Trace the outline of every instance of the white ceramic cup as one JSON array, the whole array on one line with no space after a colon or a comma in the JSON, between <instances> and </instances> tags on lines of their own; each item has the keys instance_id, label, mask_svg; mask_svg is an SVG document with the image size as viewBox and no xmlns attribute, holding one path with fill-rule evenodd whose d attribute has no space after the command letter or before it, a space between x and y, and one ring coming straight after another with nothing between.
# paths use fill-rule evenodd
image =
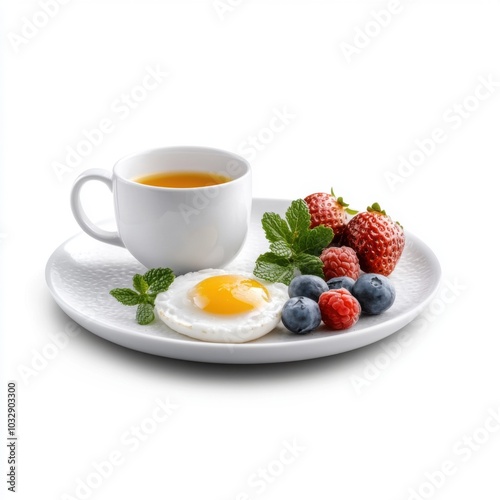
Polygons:
<instances>
[{"instance_id":1,"label":"white ceramic cup","mask_svg":"<svg viewBox=\"0 0 500 500\"><path fill-rule=\"evenodd\" d=\"M76 179L71 192L71 206L75 219L86 233L99 241L124 247L141 263L147 268L170 267L176 275L207 268L220 268L234 259L243 246L248 230L251 208L251 172L249 163L241 157L230 152L204 147L168 147L143 152L123 158L116 163L112 173L103 169L90 169ZM82 207L80 192L85 183L93 180L102 181L113 192L117 232L101 229L89 219ZM139 183L134 180L148 175L170 171L197 171L218 173L229 177L231 181L211 186L188 188L155 187Z\"/></svg>"}]
</instances>

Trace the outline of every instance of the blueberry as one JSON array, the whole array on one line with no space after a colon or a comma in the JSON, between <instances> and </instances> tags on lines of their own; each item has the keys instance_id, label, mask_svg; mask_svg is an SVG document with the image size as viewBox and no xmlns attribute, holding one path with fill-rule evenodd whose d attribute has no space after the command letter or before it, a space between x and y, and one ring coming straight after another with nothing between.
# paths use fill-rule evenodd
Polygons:
<instances>
[{"instance_id":1,"label":"blueberry","mask_svg":"<svg viewBox=\"0 0 500 500\"><path fill-rule=\"evenodd\" d=\"M394 286L388 278L380 274L368 273L360 276L352 288L352 293L360 303L363 312L374 315L379 314L391 307L395 299L395 290Z\"/></svg>"},{"instance_id":2,"label":"blueberry","mask_svg":"<svg viewBox=\"0 0 500 500\"><path fill-rule=\"evenodd\" d=\"M311 299L301 296L289 298L283 307L282 312L282 321L285 327L290 331L297 334L305 334L317 328L321 322L321 315L318 303Z\"/></svg>"},{"instance_id":3,"label":"blueberry","mask_svg":"<svg viewBox=\"0 0 500 500\"><path fill-rule=\"evenodd\" d=\"M341 277L334 277L327 281L327 284L330 290L332 289L336 289L343 288L349 291L350 292L352 292L352 288L356 281L352 278L347 276L343 276Z\"/></svg>"},{"instance_id":4,"label":"blueberry","mask_svg":"<svg viewBox=\"0 0 500 500\"><path fill-rule=\"evenodd\" d=\"M328 286L322 278L312 275L301 275L294 278L291 282L288 289L289 297L295 297L302 296L307 297L317 302L321 294L329 290Z\"/></svg>"}]
</instances>

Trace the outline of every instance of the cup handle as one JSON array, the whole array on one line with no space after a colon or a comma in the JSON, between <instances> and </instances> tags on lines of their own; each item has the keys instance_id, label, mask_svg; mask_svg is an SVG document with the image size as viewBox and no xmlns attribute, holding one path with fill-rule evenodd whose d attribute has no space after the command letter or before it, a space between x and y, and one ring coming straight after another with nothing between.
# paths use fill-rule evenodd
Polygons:
<instances>
[{"instance_id":1,"label":"cup handle","mask_svg":"<svg viewBox=\"0 0 500 500\"><path fill-rule=\"evenodd\" d=\"M93 180L101 181L108 187L111 193L113 189L112 184L112 174L106 170L102 169L89 169L77 178L71 190L71 209L76 220L84 232L98 240L110 244L123 247L125 246L117 231L108 231L100 228L89 219L84 210L81 202L80 195L81 189L86 182Z\"/></svg>"}]
</instances>

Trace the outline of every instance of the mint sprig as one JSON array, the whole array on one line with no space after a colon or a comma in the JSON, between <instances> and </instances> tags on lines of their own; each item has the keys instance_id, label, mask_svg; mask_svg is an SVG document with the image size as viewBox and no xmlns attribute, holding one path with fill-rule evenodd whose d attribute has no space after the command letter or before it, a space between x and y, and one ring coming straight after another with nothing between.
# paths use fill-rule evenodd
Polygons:
<instances>
[{"instance_id":1,"label":"mint sprig","mask_svg":"<svg viewBox=\"0 0 500 500\"><path fill-rule=\"evenodd\" d=\"M278 214L271 212L264 213L262 219L262 226L267 239L270 243L269 251L262 254L257 258L254 273L259 278L273 282L281 282L287 285L291 282L297 270L304 274L312 274L323 278L323 264L319 256L323 249L329 245L333 238L334 234L331 228L321 225L310 229L311 219L306 202L301 199L293 201L287 210L284 219Z\"/></svg>"},{"instance_id":2,"label":"mint sprig","mask_svg":"<svg viewBox=\"0 0 500 500\"><path fill-rule=\"evenodd\" d=\"M127 288L118 288L112 289L109 293L117 300L121 303L128 306L133 306L137 305L136 320L140 325L146 325L150 323L155 319L154 310L154 305L157 294L166 291L175 278L174 274L170 268L156 268L148 270L144 275L137 274L133 276L133 286L135 290Z\"/></svg>"}]
</instances>

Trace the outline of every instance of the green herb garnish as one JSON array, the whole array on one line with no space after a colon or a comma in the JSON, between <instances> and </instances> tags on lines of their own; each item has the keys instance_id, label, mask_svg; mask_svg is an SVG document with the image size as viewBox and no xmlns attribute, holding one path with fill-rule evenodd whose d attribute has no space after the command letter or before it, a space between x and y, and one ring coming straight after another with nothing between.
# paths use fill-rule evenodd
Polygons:
<instances>
[{"instance_id":1,"label":"green herb garnish","mask_svg":"<svg viewBox=\"0 0 500 500\"><path fill-rule=\"evenodd\" d=\"M133 306L137 305L136 320L140 325L145 325L150 323L155 319L154 310L154 305L157 294L166 291L175 278L174 274L170 268L156 268L148 270L144 275L136 274L133 278L133 286L135 290L124 288L118 288L112 289L109 293L117 300L123 304L129 306Z\"/></svg>"},{"instance_id":2,"label":"green herb garnish","mask_svg":"<svg viewBox=\"0 0 500 500\"><path fill-rule=\"evenodd\" d=\"M259 278L273 282L281 282L288 285L295 275L295 271L299 270L302 274L310 274L323 277L323 263L318 256L332 241L334 234L331 228L321 225L310 229L311 217L306 203L302 198L292 202L286 212L285 220L276 213L266 212L262 218L262 224L266 237L270 243L269 252L263 253L257 258L254 273Z\"/></svg>"}]
</instances>

